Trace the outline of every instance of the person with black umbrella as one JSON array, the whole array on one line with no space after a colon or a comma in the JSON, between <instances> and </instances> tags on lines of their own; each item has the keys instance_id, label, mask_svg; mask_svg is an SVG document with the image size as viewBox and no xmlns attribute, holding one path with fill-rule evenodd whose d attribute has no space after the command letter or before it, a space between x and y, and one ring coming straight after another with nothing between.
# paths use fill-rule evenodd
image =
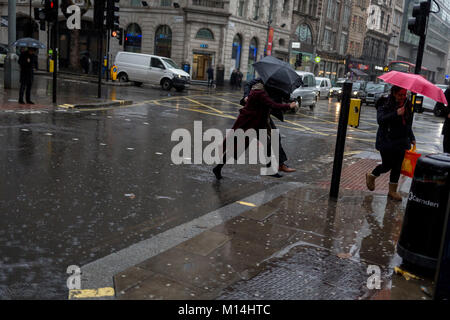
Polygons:
<instances>
[{"instance_id":1,"label":"person with black umbrella","mask_svg":"<svg viewBox=\"0 0 450 320\"><path fill-rule=\"evenodd\" d=\"M290 96L278 89L270 86L266 86L266 90L270 98L274 101L278 103L283 103L283 101L289 101ZM296 171L296 169L291 168L286 164L287 156L282 146L281 141L281 136L279 136L279 143L280 157L279 161L280 165L279 167L279 171L290 173ZM262 78L256 78L247 82L244 87L244 96L239 103L244 107L248 99L248 97L253 86L258 83L263 83ZM283 122L284 120L283 112L279 109L275 109L271 108L269 113L274 116ZM270 125L271 129L277 129L277 128L272 118L269 115Z\"/></svg>"},{"instance_id":2,"label":"person with black umbrella","mask_svg":"<svg viewBox=\"0 0 450 320\"><path fill-rule=\"evenodd\" d=\"M21 52L18 62L20 66L20 78L19 103L21 104L25 104L23 97L25 91L26 93L26 103L31 104L35 104L31 100L31 90L33 79L33 68L37 67L37 59L35 54L36 50L33 48L27 48L26 50Z\"/></svg>"}]
</instances>

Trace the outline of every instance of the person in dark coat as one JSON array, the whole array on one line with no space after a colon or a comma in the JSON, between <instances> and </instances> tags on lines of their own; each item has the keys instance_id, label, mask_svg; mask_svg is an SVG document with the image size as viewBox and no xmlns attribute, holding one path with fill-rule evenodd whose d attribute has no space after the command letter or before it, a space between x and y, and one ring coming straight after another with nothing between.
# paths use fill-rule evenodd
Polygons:
<instances>
[{"instance_id":1,"label":"person in dark coat","mask_svg":"<svg viewBox=\"0 0 450 320\"><path fill-rule=\"evenodd\" d=\"M214 77L214 70L212 66L210 65L208 69L207 68L208 83L208 87L211 87L213 85Z\"/></svg>"},{"instance_id":2,"label":"person in dark coat","mask_svg":"<svg viewBox=\"0 0 450 320\"><path fill-rule=\"evenodd\" d=\"M244 108L240 109L240 113L232 128L234 130L241 129L245 132L249 129L253 129L257 130L262 129L270 129L269 118L270 110L271 108L283 110L287 110L290 108L295 108L297 102L293 102L290 104L283 104L273 101L269 96L262 83L258 83L253 86L248 98L248 100ZM213 170L213 172L218 180L222 178L221 171L227 159L226 148L226 140L225 138L223 145L224 150L223 163L216 166ZM235 150L235 160L238 156ZM248 146L248 143L245 144L245 150Z\"/></svg>"},{"instance_id":3,"label":"person in dark coat","mask_svg":"<svg viewBox=\"0 0 450 320\"><path fill-rule=\"evenodd\" d=\"M379 126L376 138L376 149L380 151L382 160L382 164L378 165L372 172L366 174L366 185L371 192L375 189L375 179L383 173L390 171L390 180L388 197L395 200L401 201L402 197L397 192L398 182L405 151L411 149L411 144L415 145L416 143L412 128L413 115L411 102L407 98L407 90L393 85L390 94L383 105L379 106L377 110L377 119Z\"/></svg>"},{"instance_id":4,"label":"person in dark coat","mask_svg":"<svg viewBox=\"0 0 450 320\"><path fill-rule=\"evenodd\" d=\"M234 69L230 77L230 81L231 89L234 90L236 88L237 84L237 73L236 69Z\"/></svg>"},{"instance_id":5,"label":"person in dark coat","mask_svg":"<svg viewBox=\"0 0 450 320\"><path fill-rule=\"evenodd\" d=\"M443 108L443 114L445 115L445 119L444 124L442 131L442 135L444 135L443 143L443 147L444 153L450 153L450 113L449 106L447 105L448 106ZM446 99L448 104L449 104L450 104L450 83L449 85L444 94L445 94Z\"/></svg>"},{"instance_id":6,"label":"person in dark coat","mask_svg":"<svg viewBox=\"0 0 450 320\"><path fill-rule=\"evenodd\" d=\"M37 61L35 53L35 49L31 48L28 48L20 54L18 62L20 66L20 78L19 103L21 104L25 104L23 97L25 91L26 93L26 102L29 104L35 104L31 100L31 90L33 79L33 70L37 65Z\"/></svg>"},{"instance_id":7,"label":"person in dark coat","mask_svg":"<svg viewBox=\"0 0 450 320\"><path fill-rule=\"evenodd\" d=\"M237 72L236 79L236 83L238 88L241 89L242 85L243 74L238 67L236 74Z\"/></svg>"},{"instance_id":8,"label":"person in dark coat","mask_svg":"<svg viewBox=\"0 0 450 320\"><path fill-rule=\"evenodd\" d=\"M265 86L266 90L268 94L271 99L278 103L282 103L284 101L289 101L290 97L282 91L276 88L268 86ZM287 160L287 156L281 144L281 135L279 138L280 159L279 160L280 166L279 171L288 172L294 172L297 170L287 166L286 162ZM256 78L247 82L244 87L244 96L239 103L244 106L247 101L250 91L253 86L258 83L262 83L262 78ZM274 116L283 122L284 118L282 110L278 109L274 109L270 108L270 114ZM271 129L277 129L277 128L271 117L269 117Z\"/></svg>"}]
</instances>

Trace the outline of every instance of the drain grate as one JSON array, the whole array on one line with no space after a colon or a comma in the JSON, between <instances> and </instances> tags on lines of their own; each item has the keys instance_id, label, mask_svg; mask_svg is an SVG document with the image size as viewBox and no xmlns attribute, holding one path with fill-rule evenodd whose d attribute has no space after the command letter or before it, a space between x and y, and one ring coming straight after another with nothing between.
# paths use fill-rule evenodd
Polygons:
<instances>
[{"instance_id":1,"label":"drain grate","mask_svg":"<svg viewBox=\"0 0 450 320\"><path fill-rule=\"evenodd\" d=\"M263 299L274 300L356 300L364 296L368 290L366 286L368 277L367 272L367 264L347 259L341 259L331 252L327 250L314 247L300 246L292 249L284 256L268 262L265 271L249 280L241 280L225 290L217 299L222 300L259 300Z\"/></svg>"}]
</instances>

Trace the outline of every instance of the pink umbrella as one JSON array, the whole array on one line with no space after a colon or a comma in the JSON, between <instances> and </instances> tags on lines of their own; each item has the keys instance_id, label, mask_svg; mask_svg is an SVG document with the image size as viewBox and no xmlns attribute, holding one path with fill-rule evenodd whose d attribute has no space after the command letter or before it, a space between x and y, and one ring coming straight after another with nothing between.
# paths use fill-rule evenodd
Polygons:
<instances>
[{"instance_id":1,"label":"pink umbrella","mask_svg":"<svg viewBox=\"0 0 450 320\"><path fill-rule=\"evenodd\" d=\"M446 98L442 90L424 78L422 75L406 73L395 71L391 71L378 77L378 78L386 82L403 88L408 90L428 97L438 102L448 105Z\"/></svg>"}]
</instances>

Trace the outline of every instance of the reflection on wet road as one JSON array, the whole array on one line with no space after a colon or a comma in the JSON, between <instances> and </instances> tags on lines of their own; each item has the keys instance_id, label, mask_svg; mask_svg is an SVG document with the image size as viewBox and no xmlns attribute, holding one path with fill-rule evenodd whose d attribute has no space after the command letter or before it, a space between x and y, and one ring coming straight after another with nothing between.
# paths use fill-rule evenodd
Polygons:
<instances>
[{"instance_id":1,"label":"reflection on wet road","mask_svg":"<svg viewBox=\"0 0 450 320\"><path fill-rule=\"evenodd\" d=\"M2 221L0 232L0 298L56 298L63 299L67 297L66 270L69 265L83 265L231 203L272 186L289 181L312 183L323 177L329 168L334 151L339 105L334 101L321 101L314 111L302 108L298 114L287 114L285 123L275 121L282 134L282 142L289 159L288 163L298 171L279 179L259 176L259 165L227 166L223 171L225 179L218 184L208 165L174 165L170 157L172 148L176 143L170 140L173 130L183 127L193 133L194 121L202 120L203 130L217 128L223 131L231 127L239 111L240 92L199 92L174 93L170 96L160 91L147 88L112 88L107 93L121 99L132 99L135 104L123 107L76 110L69 108L46 108L38 112L0 111L0 209ZM375 109L363 105L360 128L349 128L346 151L373 150L377 126ZM417 115L414 127L420 153L441 151L440 130L443 121L428 114ZM84 86L74 86L73 90L83 96Z\"/></svg>"}]
</instances>

